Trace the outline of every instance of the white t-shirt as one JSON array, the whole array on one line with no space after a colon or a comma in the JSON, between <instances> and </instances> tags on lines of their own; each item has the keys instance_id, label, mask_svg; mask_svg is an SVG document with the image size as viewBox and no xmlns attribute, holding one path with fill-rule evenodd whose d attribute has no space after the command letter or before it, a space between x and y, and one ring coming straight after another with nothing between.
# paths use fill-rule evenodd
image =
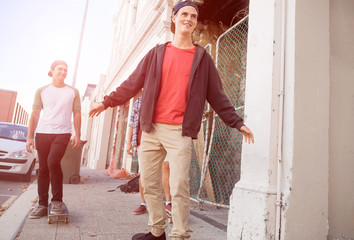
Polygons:
<instances>
[{"instance_id":1,"label":"white t-shirt","mask_svg":"<svg viewBox=\"0 0 354 240\"><path fill-rule=\"evenodd\" d=\"M67 85L61 88L56 87L51 84L40 88L36 91L33 107L33 109L43 110L43 112L36 130L37 133L61 134L66 133L71 133L72 129L72 125L71 118L73 112L81 112L81 106L79 93L77 89Z\"/></svg>"}]
</instances>

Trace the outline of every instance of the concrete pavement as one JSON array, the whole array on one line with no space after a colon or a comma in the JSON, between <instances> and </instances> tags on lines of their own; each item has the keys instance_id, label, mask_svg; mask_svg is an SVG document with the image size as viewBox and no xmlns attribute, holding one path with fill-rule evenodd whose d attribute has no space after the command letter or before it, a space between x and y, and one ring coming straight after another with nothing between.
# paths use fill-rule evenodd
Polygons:
<instances>
[{"instance_id":1,"label":"concrete pavement","mask_svg":"<svg viewBox=\"0 0 354 240\"><path fill-rule=\"evenodd\" d=\"M114 192L107 192L107 190L114 189L120 184L127 182L127 179L114 179L105 175L105 171L82 168L80 173L82 181L78 184L64 184L64 200L70 211L69 224L61 223L48 224L46 216L40 219L28 219L28 213L37 198L37 185L35 181L0 218L0 240L10 240L15 239L20 240L47 239L84 240L105 239L130 240L132 235L141 232L147 232L151 229L147 226L148 218L148 214L138 215L133 215L132 212L139 204L140 200L139 194L126 194L118 189ZM191 235L191 239L200 240L223 240L227 239L226 227L227 225L228 209L217 208L203 204L202 211L195 202L191 202L191 212L189 226L192 230ZM169 233L172 225L169 223L165 233Z\"/></svg>"}]
</instances>

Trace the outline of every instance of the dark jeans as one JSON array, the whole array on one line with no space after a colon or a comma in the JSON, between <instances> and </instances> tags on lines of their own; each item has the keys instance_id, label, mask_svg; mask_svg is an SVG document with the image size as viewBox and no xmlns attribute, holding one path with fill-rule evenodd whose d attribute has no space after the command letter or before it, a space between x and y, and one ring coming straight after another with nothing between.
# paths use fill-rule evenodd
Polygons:
<instances>
[{"instance_id":1,"label":"dark jeans","mask_svg":"<svg viewBox=\"0 0 354 240\"><path fill-rule=\"evenodd\" d=\"M49 184L51 184L52 193L52 197L51 201L62 201L63 193L63 175L61 167L61 161L65 153L68 144L70 140L71 134L49 134L37 133L35 138L36 148L38 153L39 163L38 189L39 201L39 205L48 206L49 190Z\"/></svg>"}]
</instances>

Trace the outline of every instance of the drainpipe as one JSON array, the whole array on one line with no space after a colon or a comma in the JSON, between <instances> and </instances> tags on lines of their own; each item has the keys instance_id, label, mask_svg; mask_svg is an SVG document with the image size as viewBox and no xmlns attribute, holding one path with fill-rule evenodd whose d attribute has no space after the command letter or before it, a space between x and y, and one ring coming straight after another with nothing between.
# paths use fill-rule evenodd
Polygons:
<instances>
[{"instance_id":1,"label":"drainpipe","mask_svg":"<svg viewBox=\"0 0 354 240\"><path fill-rule=\"evenodd\" d=\"M279 92L278 97L279 95L279 114L278 137L278 147L277 156L278 160L277 169L277 183L276 206L276 225L275 232L276 240L280 240L281 234L280 236L281 230L281 217L282 197L281 188L282 166L282 155L283 137L283 133L284 103L284 92L285 70L285 35L286 35L285 31L286 27L285 28L286 18L285 20L286 14L286 0L278 2L281 4L281 25L280 56L280 75Z\"/></svg>"}]
</instances>

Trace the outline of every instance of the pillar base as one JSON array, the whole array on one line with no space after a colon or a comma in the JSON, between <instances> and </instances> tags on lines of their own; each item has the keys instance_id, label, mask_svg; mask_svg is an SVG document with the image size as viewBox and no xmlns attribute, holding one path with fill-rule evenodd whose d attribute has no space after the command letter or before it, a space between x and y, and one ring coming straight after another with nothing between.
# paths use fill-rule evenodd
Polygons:
<instances>
[{"instance_id":1,"label":"pillar base","mask_svg":"<svg viewBox=\"0 0 354 240\"><path fill-rule=\"evenodd\" d=\"M241 181L236 184L231 197L228 224L227 240L252 239L264 239L271 240L275 239L275 218L276 208L275 204L276 200L276 195L275 188L268 188L260 186L259 183L255 184L242 182Z\"/></svg>"}]
</instances>

